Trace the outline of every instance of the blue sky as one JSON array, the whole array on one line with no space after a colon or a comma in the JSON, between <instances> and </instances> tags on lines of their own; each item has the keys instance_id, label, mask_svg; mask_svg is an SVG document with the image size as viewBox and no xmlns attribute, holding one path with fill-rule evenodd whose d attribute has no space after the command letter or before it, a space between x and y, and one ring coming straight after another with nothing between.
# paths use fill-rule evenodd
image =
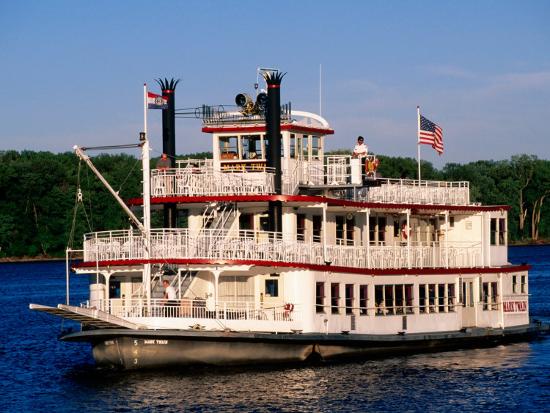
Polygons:
<instances>
[{"instance_id":1,"label":"blue sky","mask_svg":"<svg viewBox=\"0 0 550 413\"><path fill-rule=\"evenodd\" d=\"M466 162L479 159L505 159L516 153L531 153L550 160L550 1L278 1L51 1L0 1L0 81L3 98L0 114L0 149L69 151L73 145L96 145L133 142L142 128L142 83L147 82L156 90L155 77L182 78L176 94L176 107L194 107L203 104L231 104L237 92L253 92L257 66L276 67L288 73L283 82L282 101L291 101L294 109L319 112L319 64L323 71L323 114L337 133L327 141L327 149L352 148L357 135L364 135L372 152L396 156L416 156L416 105L420 105L424 114L444 128L445 153L440 158L429 146L422 147L422 158L440 166L447 162ZM177 120L177 153L211 150L210 135L202 134L197 120ZM161 150L160 111L151 111L149 119L154 156Z\"/></svg>"}]
</instances>

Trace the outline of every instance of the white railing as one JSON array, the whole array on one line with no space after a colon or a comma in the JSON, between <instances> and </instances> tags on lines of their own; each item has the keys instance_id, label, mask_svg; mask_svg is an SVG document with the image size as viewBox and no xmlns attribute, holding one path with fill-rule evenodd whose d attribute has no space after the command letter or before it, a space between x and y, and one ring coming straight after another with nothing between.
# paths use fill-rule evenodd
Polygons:
<instances>
[{"instance_id":1,"label":"white railing","mask_svg":"<svg viewBox=\"0 0 550 413\"><path fill-rule=\"evenodd\" d=\"M399 203L433 204L452 205L467 205L470 203L469 198L469 182L465 181L448 182L444 181L422 181L407 179L378 179L379 186L369 188L368 192L364 193L362 200L370 202Z\"/></svg>"},{"instance_id":2,"label":"white railing","mask_svg":"<svg viewBox=\"0 0 550 413\"><path fill-rule=\"evenodd\" d=\"M450 242L446 244L432 243L428 245L382 245L360 246L328 245L324 249L321 243L284 238L281 233L253 231L204 230L194 236L186 229L156 229L150 231L150 259L199 259L222 260L246 260L310 264L324 264L328 262L335 266L378 269L399 268L473 267L481 265L481 247L479 243L465 243ZM109 231L86 234L84 242L84 261L124 260L145 258L144 242L140 233L129 231Z\"/></svg>"},{"instance_id":3,"label":"white railing","mask_svg":"<svg viewBox=\"0 0 550 413\"><path fill-rule=\"evenodd\" d=\"M151 193L153 197L184 196L248 195L267 194L274 194L274 172L268 167L263 171L243 169L238 171L224 172L217 171L206 165L188 164L185 168L157 169L151 170Z\"/></svg>"},{"instance_id":4,"label":"white railing","mask_svg":"<svg viewBox=\"0 0 550 413\"><path fill-rule=\"evenodd\" d=\"M292 305L291 309L285 306L271 307L265 306L261 303L246 301L219 301L217 305L211 300L196 298L192 299L186 298L173 300L159 299L152 299L149 306L145 299L115 299L88 301L81 304L82 307L98 309L121 318L137 318L150 317L173 318L200 319L241 320L282 321L290 322L299 320L301 315L299 305Z\"/></svg>"},{"instance_id":5,"label":"white railing","mask_svg":"<svg viewBox=\"0 0 550 413\"><path fill-rule=\"evenodd\" d=\"M213 160L188 160L177 161L178 168L164 169L155 169L151 171L151 194L155 197L182 196L251 195L274 194L274 170L258 164L237 164L229 169L220 171L214 168ZM410 179L389 179L377 178L375 186L370 186L359 191L337 191L328 196L349 198L367 202L455 205L470 205L469 185L467 181L448 182L444 181L421 181ZM351 184L351 157L346 155L325 156L324 160L304 161L296 161L283 175L283 194L296 194L297 186L337 186ZM370 160L376 160L375 155L369 155Z\"/></svg>"}]
</instances>

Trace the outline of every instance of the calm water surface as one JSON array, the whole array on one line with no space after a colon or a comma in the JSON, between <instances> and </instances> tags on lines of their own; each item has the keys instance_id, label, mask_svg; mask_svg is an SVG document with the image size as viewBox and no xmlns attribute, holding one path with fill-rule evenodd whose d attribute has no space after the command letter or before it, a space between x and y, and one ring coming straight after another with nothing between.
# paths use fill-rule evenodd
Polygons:
<instances>
[{"instance_id":1,"label":"calm water surface","mask_svg":"<svg viewBox=\"0 0 550 413\"><path fill-rule=\"evenodd\" d=\"M97 369L92 362L89 345L59 342L55 338L68 323L53 317L29 311L28 302L55 305L64 300L64 263L38 263L34 264L0 264L0 306L2 313L2 333L0 341L0 411L92 411L272 411L341 412L356 411L550 411L550 339L479 350L469 350L390 358L382 360L281 369L251 368L228 369L198 368L166 372L121 372ZM515 263L530 262L533 266L530 275L531 313L535 317L550 322L550 246L537 247L516 247L510 249L510 260ZM87 294L87 279L72 277L73 302L84 300Z\"/></svg>"}]
</instances>

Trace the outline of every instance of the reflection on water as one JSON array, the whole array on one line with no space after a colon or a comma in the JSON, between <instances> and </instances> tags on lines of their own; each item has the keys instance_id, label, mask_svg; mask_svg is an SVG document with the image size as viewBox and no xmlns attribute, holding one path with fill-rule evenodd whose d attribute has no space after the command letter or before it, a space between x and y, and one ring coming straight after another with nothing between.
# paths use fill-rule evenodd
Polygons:
<instances>
[{"instance_id":1,"label":"reflection on water","mask_svg":"<svg viewBox=\"0 0 550 413\"><path fill-rule=\"evenodd\" d=\"M547 341L529 342L491 348L446 352L349 363L283 368L189 368L185 370L121 372L92 368L88 366L72 368L66 375L67 390L76 390L81 394L93 394L97 401L96 409L143 410L151 409L167 411L197 410L250 411L354 411L377 410L412 411L428 409L432 411L479 411L482 405L494 411L508 411L513 408L532 410L544 400L550 403L549 348ZM535 355L544 359L533 360Z\"/></svg>"}]
</instances>

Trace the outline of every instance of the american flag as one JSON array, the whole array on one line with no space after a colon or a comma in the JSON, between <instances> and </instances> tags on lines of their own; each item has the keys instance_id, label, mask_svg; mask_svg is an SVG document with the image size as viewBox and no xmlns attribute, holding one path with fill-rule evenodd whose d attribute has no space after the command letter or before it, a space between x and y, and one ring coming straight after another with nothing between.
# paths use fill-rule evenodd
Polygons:
<instances>
[{"instance_id":1,"label":"american flag","mask_svg":"<svg viewBox=\"0 0 550 413\"><path fill-rule=\"evenodd\" d=\"M420 126L418 138L418 144L428 144L432 146L438 153L440 155L442 154L444 149L443 144L443 135L442 128L437 125L426 118L420 114Z\"/></svg>"}]
</instances>

